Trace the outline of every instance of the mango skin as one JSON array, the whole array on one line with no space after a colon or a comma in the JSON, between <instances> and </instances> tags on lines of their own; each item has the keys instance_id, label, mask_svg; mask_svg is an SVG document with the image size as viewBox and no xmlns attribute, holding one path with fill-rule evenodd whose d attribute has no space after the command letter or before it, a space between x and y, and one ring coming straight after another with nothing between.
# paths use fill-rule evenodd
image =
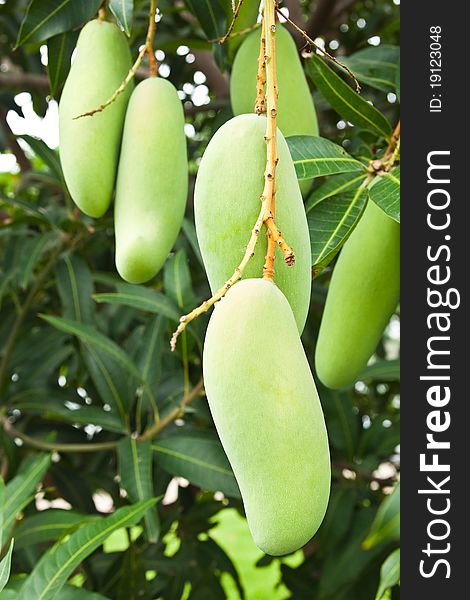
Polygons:
<instances>
[{"instance_id":1,"label":"mango skin","mask_svg":"<svg viewBox=\"0 0 470 600\"><path fill-rule=\"evenodd\" d=\"M209 323L204 344L203 369L206 394L218 433L239 485L251 533L256 544L265 553L276 556L293 552L307 543L320 526L328 504L331 477L328 441L321 405L290 307L285 297L274 283L261 279L248 279L234 285L216 307Z\"/></svg>"},{"instance_id":2,"label":"mango skin","mask_svg":"<svg viewBox=\"0 0 470 600\"><path fill-rule=\"evenodd\" d=\"M315 360L317 375L325 386L336 389L352 385L366 365L377 346L385 328L399 301L400 287L400 225L383 212L375 203L370 200L358 224L342 249L332 275L317 342Z\"/></svg>"},{"instance_id":3,"label":"mango skin","mask_svg":"<svg viewBox=\"0 0 470 600\"><path fill-rule=\"evenodd\" d=\"M137 85L131 97L126 115L116 189L115 210L116 266L122 278L131 283L142 283L152 278L162 267L179 233L185 212L188 184L188 167L183 108L174 86L167 80L160 78L150 78Z\"/></svg>"},{"instance_id":4,"label":"mango skin","mask_svg":"<svg viewBox=\"0 0 470 600\"><path fill-rule=\"evenodd\" d=\"M103 215L109 207L112 196L126 108L133 86L132 81L115 101L103 111L92 116L73 120L79 115L98 107L109 99L125 78L131 66L131 54L125 37L115 24L98 20L94 20L86 24L79 36L76 49L76 54L63 90L59 106L60 157L65 180L72 199L83 212L95 218Z\"/></svg>"},{"instance_id":5,"label":"mango skin","mask_svg":"<svg viewBox=\"0 0 470 600\"><path fill-rule=\"evenodd\" d=\"M261 207L260 200L264 185L264 172L266 164L266 145L264 140L267 118L252 114L238 116L225 123L212 138L202 158L196 180L194 197L196 230L204 263L212 291L218 290L232 274L242 258ZM285 140L278 129L277 140L279 161L276 173L276 222L286 240L294 249L296 257L295 266L287 267L280 249L276 247L275 281L290 303L296 319L299 331L303 330L309 306L311 287L311 255L308 225L293 163ZM267 248L266 232L264 227L260 233L254 256L250 261L245 271L244 278L261 276Z\"/></svg>"}]
</instances>

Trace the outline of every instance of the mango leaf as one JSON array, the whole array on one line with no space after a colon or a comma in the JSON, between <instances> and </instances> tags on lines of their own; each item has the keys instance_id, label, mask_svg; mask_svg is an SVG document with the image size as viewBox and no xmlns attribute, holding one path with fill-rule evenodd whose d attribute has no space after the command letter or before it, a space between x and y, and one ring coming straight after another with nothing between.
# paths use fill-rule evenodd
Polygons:
<instances>
[{"instance_id":1,"label":"mango leaf","mask_svg":"<svg viewBox=\"0 0 470 600\"><path fill-rule=\"evenodd\" d=\"M191 283L191 277L188 265L188 261L186 253L184 249L180 249L177 253L166 262L164 272L164 284L167 295L176 303L179 308L183 310L194 305L195 299Z\"/></svg>"},{"instance_id":2,"label":"mango leaf","mask_svg":"<svg viewBox=\"0 0 470 600\"><path fill-rule=\"evenodd\" d=\"M359 420L354 408L351 395L347 393L340 392L322 387L321 397L332 445L350 460L354 458L359 435Z\"/></svg>"},{"instance_id":3,"label":"mango leaf","mask_svg":"<svg viewBox=\"0 0 470 600\"><path fill-rule=\"evenodd\" d=\"M333 547L342 542L343 538L347 535L351 525L357 500L357 492L354 488L350 488L337 486L332 489L327 511L321 527L317 534L317 539L321 545L323 551L331 552Z\"/></svg>"},{"instance_id":4,"label":"mango leaf","mask_svg":"<svg viewBox=\"0 0 470 600\"><path fill-rule=\"evenodd\" d=\"M365 179L363 174L350 173L328 177L325 182L313 189L307 200L305 207L307 214L315 206L324 200L338 194L349 192L353 192Z\"/></svg>"},{"instance_id":5,"label":"mango leaf","mask_svg":"<svg viewBox=\"0 0 470 600\"><path fill-rule=\"evenodd\" d=\"M200 436L180 433L179 435L157 440L152 444L152 448L157 454L157 463L171 474L183 477L195 484L212 491L221 491L228 496L239 498L240 494L235 478L227 458L219 441L215 436Z\"/></svg>"},{"instance_id":6,"label":"mango leaf","mask_svg":"<svg viewBox=\"0 0 470 600\"><path fill-rule=\"evenodd\" d=\"M370 131L374 131L387 139L391 133L391 127L386 117L359 95L334 72L325 62L321 57L314 53L307 62L307 71L313 82L318 88L331 106L335 110L346 120L357 126Z\"/></svg>"},{"instance_id":7,"label":"mango leaf","mask_svg":"<svg viewBox=\"0 0 470 600\"><path fill-rule=\"evenodd\" d=\"M202 256L199 246L198 242L194 223L186 218L185 218L183 222L182 228L201 266L204 267Z\"/></svg>"},{"instance_id":8,"label":"mango leaf","mask_svg":"<svg viewBox=\"0 0 470 600\"><path fill-rule=\"evenodd\" d=\"M79 255L73 254L66 254L57 265L55 271L56 283L63 309L63 316L69 319L73 319L78 322L89 323L93 322L93 312L94 306L92 299L94 288L91 273L85 262Z\"/></svg>"},{"instance_id":9,"label":"mango leaf","mask_svg":"<svg viewBox=\"0 0 470 600\"><path fill-rule=\"evenodd\" d=\"M26 135L21 135L21 137L30 147L37 156L44 162L51 172L59 181L63 181L63 174L58 153L58 152L50 148L41 140L32 136Z\"/></svg>"},{"instance_id":10,"label":"mango leaf","mask_svg":"<svg viewBox=\"0 0 470 600\"><path fill-rule=\"evenodd\" d=\"M324 138L317 136L292 136L287 138L290 153L294 163L298 180L304 180L313 178L341 173L360 171L364 171L364 165L360 162L352 157L340 146Z\"/></svg>"},{"instance_id":11,"label":"mango leaf","mask_svg":"<svg viewBox=\"0 0 470 600\"><path fill-rule=\"evenodd\" d=\"M396 381L400 381L400 362L399 358L394 360L388 360L379 361L370 365L362 372L358 378L363 381L368 381L372 380L381 382Z\"/></svg>"},{"instance_id":12,"label":"mango leaf","mask_svg":"<svg viewBox=\"0 0 470 600\"><path fill-rule=\"evenodd\" d=\"M353 230L361 215L367 200L367 189L364 185L349 188L345 191L330 197L314 206L309 212L307 217L310 234L313 273L315 278L327 266L339 251Z\"/></svg>"},{"instance_id":13,"label":"mango leaf","mask_svg":"<svg viewBox=\"0 0 470 600\"><path fill-rule=\"evenodd\" d=\"M8 551L0 562L0 593L8 582L10 574L12 553L13 552L14 540L12 539L10 543Z\"/></svg>"},{"instance_id":14,"label":"mango leaf","mask_svg":"<svg viewBox=\"0 0 470 600\"><path fill-rule=\"evenodd\" d=\"M381 176L376 177L369 189L369 195L372 201L376 203L386 214L399 223L400 221L400 166Z\"/></svg>"},{"instance_id":15,"label":"mango leaf","mask_svg":"<svg viewBox=\"0 0 470 600\"><path fill-rule=\"evenodd\" d=\"M185 0L185 3L189 9L197 19L208 40L211 40L220 38L225 34L226 20L226 15L224 10L217 0Z\"/></svg>"},{"instance_id":16,"label":"mango leaf","mask_svg":"<svg viewBox=\"0 0 470 600\"><path fill-rule=\"evenodd\" d=\"M69 577L78 566L108 538L110 534L118 529L136 525L149 508L155 504L156 498L144 502L140 502L131 506L118 509L115 513L108 517L103 518L84 525L72 534L62 543L58 543L43 555L20 590L18 600L52 600L56 598Z\"/></svg>"},{"instance_id":17,"label":"mango leaf","mask_svg":"<svg viewBox=\"0 0 470 600\"><path fill-rule=\"evenodd\" d=\"M18 474L12 479L8 483L5 488L5 502L3 506L4 534L4 539L7 539L9 533L15 521L16 516L33 498L37 487L42 480L51 463L51 455L42 453L41 454L29 455L22 463Z\"/></svg>"},{"instance_id":18,"label":"mango leaf","mask_svg":"<svg viewBox=\"0 0 470 600\"><path fill-rule=\"evenodd\" d=\"M124 30L128 37L131 35L133 17L134 5L134 0L110 0L109 7L121 26Z\"/></svg>"},{"instance_id":19,"label":"mango leaf","mask_svg":"<svg viewBox=\"0 0 470 600\"><path fill-rule=\"evenodd\" d=\"M123 433L125 430L116 413L115 412L105 411L102 407L96 406L81 405L77 401L79 397L71 397L67 395L63 395L54 390L39 387L37 388L25 389L18 393L13 395L10 399L11 404L16 408L27 411L30 414L39 414L45 419L69 422L67 423L84 425L91 424L100 426L105 430Z\"/></svg>"},{"instance_id":20,"label":"mango leaf","mask_svg":"<svg viewBox=\"0 0 470 600\"><path fill-rule=\"evenodd\" d=\"M99 303L104 302L117 305L122 305L145 311L162 315L174 320L178 320L180 315L178 310L172 301L166 296L159 292L143 286L128 284L119 284L117 293L100 293L93 296L94 300Z\"/></svg>"},{"instance_id":21,"label":"mango leaf","mask_svg":"<svg viewBox=\"0 0 470 600\"><path fill-rule=\"evenodd\" d=\"M34 269L43 256L53 245L58 236L53 232L48 232L34 237L27 241L23 247L23 253L18 267L19 271L19 284L22 289L26 288L32 279Z\"/></svg>"},{"instance_id":22,"label":"mango leaf","mask_svg":"<svg viewBox=\"0 0 470 600\"><path fill-rule=\"evenodd\" d=\"M75 0L31 0L27 8L26 14L21 24L16 43L16 47L26 43L37 42L41 42L61 33L74 29L92 17L98 10L102 0L82 0L78 2Z\"/></svg>"},{"instance_id":23,"label":"mango leaf","mask_svg":"<svg viewBox=\"0 0 470 600\"><path fill-rule=\"evenodd\" d=\"M152 467L153 455L150 441L146 442L139 442L132 438L123 438L118 445L118 455L119 471L121 482L121 487L127 492L129 499L133 502L142 501L154 497L154 491L152 471ZM154 543L158 540L160 528L157 511L154 505L145 514L144 519L149 542Z\"/></svg>"},{"instance_id":24,"label":"mango leaf","mask_svg":"<svg viewBox=\"0 0 470 600\"><path fill-rule=\"evenodd\" d=\"M399 539L400 535L400 484L397 484L392 493L384 499L377 512L377 514L371 527L369 534L363 543L363 547L368 550L383 541L395 541Z\"/></svg>"},{"instance_id":25,"label":"mango leaf","mask_svg":"<svg viewBox=\"0 0 470 600\"><path fill-rule=\"evenodd\" d=\"M342 62L352 70L358 80L386 93L391 92L395 92L395 85L397 73L399 69L399 61L400 51L399 47L385 44L380 44L379 46L368 48L361 50L346 58L341 58Z\"/></svg>"},{"instance_id":26,"label":"mango leaf","mask_svg":"<svg viewBox=\"0 0 470 600\"><path fill-rule=\"evenodd\" d=\"M90 519L90 515L84 515L72 510L54 509L49 509L37 513L32 516L24 518L19 524L15 530L15 543L17 549L44 542L55 541L64 536L64 534L79 524L86 519Z\"/></svg>"},{"instance_id":27,"label":"mango leaf","mask_svg":"<svg viewBox=\"0 0 470 600\"><path fill-rule=\"evenodd\" d=\"M78 31L68 31L52 37L47 41L48 55L48 61L47 70L51 94L52 97L56 97L60 89L64 83L68 75L71 64L71 59L78 37Z\"/></svg>"},{"instance_id":28,"label":"mango leaf","mask_svg":"<svg viewBox=\"0 0 470 600\"><path fill-rule=\"evenodd\" d=\"M140 369L144 381L146 381L148 387L144 391L144 397L151 401L150 391L156 390L161 374L161 368L163 348L165 343L163 338L166 328L166 320L160 316L150 319L142 334L141 339L135 359L136 365Z\"/></svg>"},{"instance_id":29,"label":"mango leaf","mask_svg":"<svg viewBox=\"0 0 470 600\"><path fill-rule=\"evenodd\" d=\"M380 584L377 593L376 600L381 600L385 594L387 590L398 584L400 580L400 549L397 549L389 555L382 565L380 575Z\"/></svg>"}]
</instances>

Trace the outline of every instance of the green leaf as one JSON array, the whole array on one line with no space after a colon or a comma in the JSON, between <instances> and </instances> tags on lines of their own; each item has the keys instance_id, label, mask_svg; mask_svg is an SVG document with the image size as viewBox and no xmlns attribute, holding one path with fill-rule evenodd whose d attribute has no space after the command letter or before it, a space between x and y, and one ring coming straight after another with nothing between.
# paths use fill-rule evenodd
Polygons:
<instances>
[{"instance_id":1,"label":"green leaf","mask_svg":"<svg viewBox=\"0 0 470 600\"><path fill-rule=\"evenodd\" d=\"M399 63L400 49L396 46L382 44L376 47L367 48L355 53L349 57L341 59L344 64L350 68L358 80L386 93L395 91L395 85L397 73L399 69Z\"/></svg>"},{"instance_id":2,"label":"green leaf","mask_svg":"<svg viewBox=\"0 0 470 600\"><path fill-rule=\"evenodd\" d=\"M57 544L43 555L20 590L18 600L52 600L56 598L69 577L78 566L108 538L111 533L121 528L136 525L149 508L155 504L156 498L130 506L118 509L115 513L108 517L84 525L71 535L66 541Z\"/></svg>"},{"instance_id":3,"label":"green leaf","mask_svg":"<svg viewBox=\"0 0 470 600\"><path fill-rule=\"evenodd\" d=\"M133 17L134 5L134 0L110 0L109 7L116 18L124 30L128 37L131 35Z\"/></svg>"},{"instance_id":4,"label":"green leaf","mask_svg":"<svg viewBox=\"0 0 470 600\"><path fill-rule=\"evenodd\" d=\"M143 286L128 284L119 284L117 293L100 293L93 296L94 300L99 303L104 302L117 305L122 305L145 311L162 315L174 320L178 320L180 315L178 310L170 299L161 293Z\"/></svg>"},{"instance_id":5,"label":"green leaf","mask_svg":"<svg viewBox=\"0 0 470 600\"><path fill-rule=\"evenodd\" d=\"M44 141L29 135L21 135L20 137L26 142L37 156L43 161L53 174L59 181L63 181L63 174L58 153L58 152L50 148Z\"/></svg>"},{"instance_id":6,"label":"green leaf","mask_svg":"<svg viewBox=\"0 0 470 600\"><path fill-rule=\"evenodd\" d=\"M385 360L374 363L364 369L358 378L363 381L368 381L372 380L381 382L396 381L400 381L400 362L399 358L394 360Z\"/></svg>"},{"instance_id":7,"label":"green leaf","mask_svg":"<svg viewBox=\"0 0 470 600\"><path fill-rule=\"evenodd\" d=\"M82 0L78 2L75 0L31 0L28 6L26 14L21 25L16 43L16 47L28 42L41 42L61 33L74 29L92 17L98 10L102 0Z\"/></svg>"},{"instance_id":8,"label":"green leaf","mask_svg":"<svg viewBox=\"0 0 470 600\"><path fill-rule=\"evenodd\" d=\"M15 541L17 549L44 542L55 541L64 536L64 534L82 522L92 517L71 510L55 509L49 509L37 513L32 516L24 518L19 524L15 530Z\"/></svg>"},{"instance_id":9,"label":"green leaf","mask_svg":"<svg viewBox=\"0 0 470 600\"><path fill-rule=\"evenodd\" d=\"M24 289L28 286L33 276L34 268L46 252L46 251L50 249L57 237L54 232L49 232L33 237L24 244L19 269L20 287Z\"/></svg>"},{"instance_id":10,"label":"green leaf","mask_svg":"<svg viewBox=\"0 0 470 600\"><path fill-rule=\"evenodd\" d=\"M206 36L210 40L221 38L225 34L226 20L226 15L224 10L217 0L185 0L185 3L190 11L195 15L198 20L200 25Z\"/></svg>"},{"instance_id":11,"label":"green leaf","mask_svg":"<svg viewBox=\"0 0 470 600\"><path fill-rule=\"evenodd\" d=\"M193 483L211 491L221 491L228 496L239 498L240 494L235 478L227 458L219 441L215 436L200 436L185 434L182 431L179 435L166 438L153 443L152 448L158 455L158 464L171 474L184 477Z\"/></svg>"},{"instance_id":12,"label":"green leaf","mask_svg":"<svg viewBox=\"0 0 470 600\"><path fill-rule=\"evenodd\" d=\"M185 218L183 222L182 228L201 266L204 267L204 265L201 253L198 242L194 223L186 218Z\"/></svg>"},{"instance_id":13,"label":"green leaf","mask_svg":"<svg viewBox=\"0 0 470 600\"><path fill-rule=\"evenodd\" d=\"M346 174L336 175L326 179L326 181L317 187L315 187L309 196L306 203L306 211L307 213L315 206L326 199L339 194L350 192L354 192L357 188L365 179L363 174L351 173Z\"/></svg>"},{"instance_id":14,"label":"green leaf","mask_svg":"<svg viewBox=\"0 0 470 600\"><path fill-rule=\"evenodd\" d=\"M89 323L93 322L93 315L94 305L92 301L92 297L94 290L93 282L91 273L86 263L79 255L73 254L66 254L57 265L55 272L57 286L63 309L63 315L65 318L72 319L78 322Z\"/></svg>"},{"instance_id":15,"label":"green leaf","mask_svg":"<svg viewBox=\"0 0 470 600\"><path fill-rule=\"evenodd\" d=\"M189 269L187 256L185 250L181 249L172 257L166 262L164 272L164 284L166 293L177 305L182 310L188 308L194 305L195 299L191 283L191 277Z\"/></svg>"},{"instance_id":16,"label":"green leaf","mask_svg":"<svg viewBox=\"0 0 470 600\"><path fill-rule=\"evenodd\" d=\"M102 397L112 406L117 409L123 423L128 423L128 412L132 398L128 387L132 377L137 381L142 381L142 375L130 358L115 342L108 338L91 326L79 323L68 319L45 315L39 315L48 323L60 330L78 337L84 346L85 350L85 359L94 381Z\"/></svg>"},{"instance_id":17,"label":"green leaf","mask_svg":"<svg viewBox=\"0 0 470 600\"><path fill-rule=\"evenodd\" d=\"M352 398L350 394L333 390L322 388L321 397L332 445L352 462L355 455L359 433L359 421L353 405Z\"/></svg>"},{"instance_id":18,"label":"green leaf","mask_svg":"<svg viewBox=\"0 0 470 600\"><path fill-rule=\"evenodd\" d=\"M339 251L353 230L361 215L367 200L367 188L362 184L356 187L350 186L345 191L330 197L315 205L309 212L307 217L310 235L313 273L315 277L327 266Z\"/></svg>"},{"instance_id":19,"label":"green leaf","mask_svg":"<svg viewBox=\"0 0 470 600\"><path fill-rule=\"evenodd\" d=\"M17 475L7 483L5 490L5 502L3 508L4 530L4 539L7 539L9 533L15 521L16 515L27 505L32 501L37 487L42 480L51 463L51 455L42 453L41 454L29 455L23 462Z\"/></svg>"},{"instance_id":20,"label":"green leaf","mask_svg":"<svg viewBox=\"0 0 470 600\"><path fill-rule=\"evenodd\" d=\"M13 552L14 540L12 539L10 543L8 551L0 562L0 593L8 582L10 574L12 553Z\"/></svg>"},{"instance_id":21,"label":"green leaf","mask_svg":"<svg viewBox=\"0 0 470 600\"><path fill-rule=\"evenodd\" d=\"M298 180L305 180L318 177L342 173L364 171L364 165L360 162L352 157L340 146L324 138L317 136L292 136L287 138L290 153L294 163Z\"/></svg>"},{"instance_id":22,"label":"green leaf","mask_svg":"<svg viewBox=\"0 0 470 600\"><path fill-rule=\"evenodd\" d=\"M369 195L372 201L380 207L386 214L399 223L400 221L400 167L398 166L393 170L375 178L374 182L369 189Z\"/></svg>"},{"instance_id":23,"label":"green leaf","mask_svg":"<svg viewBox=\"0 0 470 600\"><path fill-rule=\"evenodd\" d=\"M50 38L47 43L48 53L48 61L47 70L52 98L56 97L59 91L66 79L70 70L72 54L75 48L78 37L78 31L68 31Z\"/></svg>"},{"instance_id":24,"label":"green leaf","mask_svg":"<svg viewBox=\"0 0 470 600\"><path fill-rule=\"evenodd\" d=\"M307 70L313 82L319 89L332 108L338 112L343 118L357 126L369 130L374 131L387 138L390 136L391 130L390 124L384 115L360 96L331 69L320 56L314 53L307 62Z\"/></svg>"},{"instance_id":25,"label":"green leaf","mask_svg":"<svg viewBox=\"0 0 470 600\"><path fill-rule=\"evenodd\" d=\"M118 445L118 453L119 471L121 482L121 487L127 492L128 496L132 502L142 501L154 497L154 491L152 469L153 454L150 441L146 442L139 442L132 438L123 438ZM157 511L154 506L146 512L144 518L148 539L152 544L158 540L160 528Z\"/></svg>"},{"instance_id":26,"label":"green leaf","mask_svg":"<svg viewBox=\"0 0 470 600\"><path fill-rule=\"evenodd\" d=\"M377 593L376 600L381 600L387 590L398 584L400 579L400 549L397 549L389 555L382 565L380 575L380 584Z\"/></svg>"},{"instance_id":27,"label":"green leaf","mask_svg":"<svg viewBox=\"0 0 470 600\"><path fill-rule=\"evenodd\" d=\"M143 331L137 354L135 358L136 363L142 374L143 380L146 381L148 387L144 391L144 397L151 401L149 390L152 392L156 390L161 376L161 370L162 356L164 343L163 336L166 330L166 319L158 316L149 320Z\"/></svg>"},{"instance_id":28,"label":"green leaf","mask_svg":"<svg viewBox=\"0 0 470 600\"><path fill-rule=\"evenodd\" d=\"M357 492L354 488L338 487L332 489L327 511L323 522L320 529L317 534L317 538L323 550L327 552L332 552L334 547L342 541L349 531L355 508L357 501Z\"/></svg>"},{"instance_id":29,"label":"green leaf","mask_svg":"<svg viewBox=\"0 0 470 600\"><path fill-rule=\"evenodd\" d=\"M363 543L363 547L367 550L384 541L397 541L400 537L400 484L397 484L392 493L384 499L378 510L370 531L366 539Z\"/></svg>"}]
</instances>

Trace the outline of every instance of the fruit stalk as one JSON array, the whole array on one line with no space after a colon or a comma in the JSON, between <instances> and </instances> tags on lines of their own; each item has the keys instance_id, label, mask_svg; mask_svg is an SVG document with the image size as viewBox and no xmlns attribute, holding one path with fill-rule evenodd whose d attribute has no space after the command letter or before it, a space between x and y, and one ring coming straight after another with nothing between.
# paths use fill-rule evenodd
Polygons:
<instances>
[{"instance_id":1,"label":"fruit stalk","mask_svg":"<svg viewBox=\"0 0 470 600\"><path fill-rule=\"evenodd\" d=\"M265 96L266 74L266 35L265 20L263 17L260 44L260 49L258 59L257 88L257 93L255 105L255 112L259 115L266 113L266 100Z\"/></svg>"},{"instance_id":2,"label":"fruit stalk","mask_svg":"<svg viewBox=\"0 0 470 600\"><path fill-rule=\"evenodd\" d=\"M149 22L146 40L145 44L139 52L136 60L125 78L109 99L98 107L90 111L86 112L74 117L75 120L85 117L90 117L103 111L117 99L124 91L135 76L138 69L139 68L146 53L148 54L150 66L150 76L157 76L157 64L153 48L156 26L155 20L157 7L157 0L151 0L149 15Z\"/></svg>"}]
</instances>

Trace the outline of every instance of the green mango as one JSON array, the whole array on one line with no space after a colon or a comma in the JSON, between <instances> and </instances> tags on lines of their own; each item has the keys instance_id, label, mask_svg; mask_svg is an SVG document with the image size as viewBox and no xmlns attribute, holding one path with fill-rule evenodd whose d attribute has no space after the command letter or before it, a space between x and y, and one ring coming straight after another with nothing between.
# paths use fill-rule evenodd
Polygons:
<instances>
[{"instance_id":1,"label":"green mango","mask_svg":"<svg viewBox=\"0 0 470 600\"><path fill-rule=\"evenodd\" d=\"M295 43L289 32L279 24L276 29L276 60L278 87L279 92L277 110L277 123L279 128L286 137L297 135L319 135L318 123L314 103ZM233 65L230 81L230 94L232 109L235 115L254 112L256 98L256 88L259 50L261 33L260 29L249 34L243 42L236 55ZM306 193L310 187L312 179L300 182L302 193Z\"/></svg>"},{"instance_id":2,"label":"green mango","mask_svg":"<svg viewBox=\"0 0 470 600\"><path fill-rule=\"evenodd\" d=\"M216 307L209 323L204 344L203 369L205 388L211 412L222 444L232 467L242 495L249 527L256 545L265 553L277 556L295 551L308 542L321 524L328 502L330 486L330 465L328 441L322 409L308 362L303 349L289 303L274 283L261 279L248 279L234 285Z\"/></svg>"},{"instance_id":3,"label":"green mango","mask_svg":"<svg viewBox=\"0 0 470 600\"><path fill-rule=\"evenodd\" d=\"M400 285L400 225L370 200L358 224L342 249L332 275L317 342L315 360L317 375L325 386L337 389L352 385L365 367L378 344L385 328L399 301Z\"/></svg>"},{"instance_id":4,"label":"green mango","mask_svg":"<svg viewBox=\"0 0 470 600\"><path fill-rule=\"evenodd\" d=\"M77 44L75 58L64 86L59 106L60 157L65 180L72 199L83 212L93 217L100 217L105 213L111 203L126 108L133 86L132 81L113 103L100 113L78 119L74 118L98 107L109 99L125 78L131 66L131 55L125 36L114 23L94 19L82 29Z\"/></svg>"},{"instance_id":5,"label":"green mango","mask_svg":"<svg viewBox=\"0 0 470 600\"><path fill-rule=\"evenodd\" d=\"M264 185L264 174L266 163L266 144L264 140L266 128L266 117L252 114L238 116L225 123L212 138L202 158L196 180L194 197L196 230L204 263L212 291L218 289L232 275L242 258L261 207L260 200ZM277 140L279 161L276 173L276 222L287 242L293 247L296 257L295 265L287 267L280 249L276 247L275 274L276 282L287 298L295 315L299 330L303 330L309 306L311 286L311 256L308 226L294 167L285 139L278 129ZM244 278L261 276L267 248L267 233L262 228L254 255L246 268Z\"/></svg>"},{"instance_id":6,"label":"green mango","mask_svg":"<svg viewBox=\"0 0 470 600\"><path fill-rule=\"evenodd\" d=\"M167 80L154 77L141 82L135 89L130 99L126 115L116 189L115 210L116 264L119 273L127 282L142 283L153 277L163 265L179 233L184 216L188 185L188 167L183 108L175 87Z\"/></svg>"}]
</instances>

